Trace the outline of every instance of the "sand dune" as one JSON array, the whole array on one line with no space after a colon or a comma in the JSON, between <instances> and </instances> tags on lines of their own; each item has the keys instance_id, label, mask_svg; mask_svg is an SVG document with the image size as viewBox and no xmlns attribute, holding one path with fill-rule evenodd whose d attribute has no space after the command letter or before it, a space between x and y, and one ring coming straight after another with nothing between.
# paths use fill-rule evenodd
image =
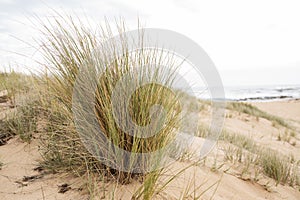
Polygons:
<instances>
[{"instance_id":1,"label":"sand dune","mask_svg":"<svg viewBox=\"0 0 300 200\"><path fill-rule=\"evenodd\" d=\"M254 177L255 170L250 167L247 173L242 173L244 168L244 162L239 163L224 161L225 148L232 145L220 140L218 144L208 156L204 162L187 170L174 181L170 183L162 193L155 198L158 199L177 199L182 193L182 188L186 188L187 184L192 182L196 185L201 185L200 189L203 193L200 199L299 199L300 195L299 188L281 184L276 185L274 180L261 173L258 174ZM0 199L77 199L89 199L87 192L81 188L82 179L62 175L64 174L53 174L35 170L41 157L38 148L39 144L38 139L34 139L28 144L15 137L6 144L0 147L0 160L3 164L0 174ZM287 127L276 126L270 121L264 118L258 118L244 113L240 113L236 111L228 110L224 128L228 131L243 135L252 138L258 145L270 148L278 151L285 155L294 155L295 160L300 160L300 101L283 101L281 102L253 103L257 107L264 111L284 118L293 128L295 135L290 141L278 141L278 135L284 135L287 130ZM179 170L190 164L193 159L191 154L191 157L176 162L169 166L161 179L174 175ZM126 199L130 198L133 192L139 185L139 182L120 187L115 193L115 199ZM68 190L63 193L59 193L60 186L67 183ZM209 108L202 113L203 117L203 121L208 121ZM199 138L194 141L194 145L201 145L203 139ZM193 195L187 195L187 199L193 199ZM108 189L114 184L107 184ZM291 145L293 140L296 145Z\"/></svg>"}]
</instances>

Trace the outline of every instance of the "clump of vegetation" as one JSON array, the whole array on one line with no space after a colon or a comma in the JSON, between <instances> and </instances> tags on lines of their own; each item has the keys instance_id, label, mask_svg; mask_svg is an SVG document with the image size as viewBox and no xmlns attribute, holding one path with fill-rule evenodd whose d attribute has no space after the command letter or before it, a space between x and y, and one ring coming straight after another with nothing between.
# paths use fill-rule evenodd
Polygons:
<instances>
[{"instance_id":1,"label":"clump of vegetation","mask_svg":"<svg viewBox=\"0 0 300 200\"><path fill-rule=\"evenodd\" d=\"M280 141L286 142L292 145L293 146L295 146L297 144L295 136L295 132L293 131L284 130L286 131L283 133L279 133L277 137L277 140Z\"/></svg>"},{"instance_id":2,"label":"clump of vegetation","mask_svg":"<svg viewBox=\"0 0 300 200\"><path fill-rule=\"evenodd\" d=\"M289 124L288 124L281 118L277 116L272 115L263 111L259 109L255 106L247 103L239 102L229 102L231 103L227 103L227 109L233 110L239 112L239 113L243 113L256 117L260 118L264 118L272 122L273 125L277 125L276 124L280 125L284 127L291 128Z\"/></svg>"},{"instance_id":3,"label":"clump of vegetation","mask_svg":"<svg viewBox=\"0 0 300 200\"><path fill-rule=\"evenodd\" d=\"M34 98L30 97L26 100L26 95L30 89L28 88L33 88L33 77L12 71L8 73L0 73L0 91L3 90L7 91L8 98L4 101L3 110L6 110L5 115L0 121L0 145L4 144L11 138L16 135L20 136L21 139L28 142L30 140L32 133L36 131L37 114L37 110L35 105Z\"/></svg>"},{"instance_id":4,"label":"clump of vegetation","mask_svg":"<svg viewBox=\"0 0 300 200\"><path fill-rule=\"evenodd\" d=\"M35 105L33 104L35 103L28 103L30 104L20 105L13 111L8 115L7 115L5 119L0 120L0 146L2 143L2 145L6 143L9 139L16 135L20 137L23 141L30 142L31 139L33 135L37 130L37 125L39 113L39 111Z\"/></svg>"},{"instance_id":5,"label":"clump of vegetation","mask_svg":"<svg viewBox=\"0 0 300 200\"><path fill-rule=\"evenodd\" d=\"M232 133L225 129L223 129L219 137L219 140L225 141L230 143L238 147L245 149L249 151L254 151L258 147L256 143L253 139L243 135L236 133ZM197 128L197 131L196 136L206 138L209 134L209 130L210 132L209 126L201 122Z\"/></svg>"},{"instance_id":6,"label":"clump of vegetation","mask_svg":"<svg viewBox=\"0 0 300 200\"><path fill-rule=\"evenodd\" d=\"M123 184L128 184L134 179L143 180L140 186L134 193L133 198L142 199L151 199L159 194L170 182L177 180L177 176L193 165L190 165L164 180L160 178L165 171L159 168L150 172L123 171L112 167L104 162L100 162L97 156L104 157L96 138L92 138L94 147L99 151L97 155L92 154L86 147L82 138L75 125L74 113L79 111L86 112L85 107L73 103L74 98L73 93L79 71L85 67L90 69L91 74L85 74L84 79L94 79L95 91L89 91L92 87L80 88L87 92L93 93L93 99L90 104L97 123L104 134L115 146L132 153L144 153L153 152L165 146L174 139L174 134L181 121L179 114L182 108L178 101L180 93L174 93L165 86L172 86L174 75L170 68L176 70L176 65L173 61L172 56L164 54L158 49L147 50L143 48L142 34L137 44L138 52L129 52L126 38L122 38L122 54L117 56L114 51L117 46L113 42L104 47L100 41L108 39L112 36L108 25L97 37L94 33L83 26L76 26L73 20L56 20L51 27L45 25L43 34L47 37L42 46L47 63L47 74L40 78L39 83L46 87L40 89L40 105L43 109L43 119L46 132L41 135L41 148L43 159L41 165L45 168L54 172L65 172L86 177L93 177L104 185L108 180ZM124 75L128 75L133 82L150 80L149 84L145 84L131 94L128 103L128 112L134 123L142 127L154 123L154 127L162 127L155 135L147 138L136 137L144 132L138 130L130 135L119 126L114 119L112 107L112 93L118 82ZM88 126L80 127L90 130L86 136L92 137L94 123L81 115L80 120ZM158 104L164 108L164 119L155 116L159 111L152 108ZM121 124L126 124L128 119L122 118L124 113L122 109L118 114L121 118ZM137 159L133 156L123 162L125 166ZM89 190L93 193L96 186L88 182ZM114 197L116 188L104 194ZM120 35L123 36L124 26L118 26ZM121 90L128 90L128 85L122 84ZM108 162L114 162L114 158L107 157ZM86 101L86 96L82 93L80 97ZM124 98L119 96L118 103ZM106 70L100 67L107 66ZM161 84L150 83L155 81ZM162 66L168 66L167 70ZM204 195L205 191L198 196ZM147 65L153 67L148 69ZM147 165L146 161L141 163Z\"/></svg>"},{"instance_id":7,"label":"clump of vegetation","mask_svg":"<svg viewBox=\"0 0 300 200\"><path fill-rule=\"evenodd\" d=\"M5 145L7 141L13 137L13 133L11 132L10 128L6 122L5 120L0 120L0 146L4 145L4 143Z\"/></svg>"},{"instance_id":8,"label":"clump of vegetation","mask_svg":"<svg viewBox=\"0 0 300 200\"><path fill-rule=\"evenodd\" d=\"M10 101L11 99L13 102L16 95L17 94L21 92L28 92L31 87L32 89L32 81L33 81L31 76L20 73L18 73L12 70L9 71L11 72L4 72L6 73L0 72L0 91L7 90Z\"/></svg>"},{"instance_id":9,"label":"clump of vegetation","mask_svg":"<svg viewBox=\"0 0 300 200\"><path fill-rule=\"evenodd\" d=\"M47 120L47 134L43 136L42 147L44 161L42 164L49 169L56 171L73 172L80 175L92 172L97 173L101 177L115 180L121 183L129 183L135 176L143 176L147 174L132 172L124 172L99 161L93 154L86 149L75 127L73 113L82 107L72 104L72 97L75 83L79 70L88 66L93 72L103 72L101 76L95 75L96 90L88 92L95 92L95 100L91 103L101 130L113 144L127 151L134 153L145 153L157 150L169 143L174 137L174 132L179 123L179 117L180 107L178 103L178 96L165 87L171 85L173 80L173 75L161 66L169 66L168 70L175 65L170 57L163 55L158 49L146 50L142 48L143 40L137 42L138 52L129 52L126 38L122 38L122 49L121 56L115 54L114 50L117 46L112 42L105 46L101 46L100 39L104 40L112 37L110 28L106 31L102 30L99 37L83 26L76 26L73 20L56 20L52 27L44 27L44 35L47 37L42 46L47 65L49 76L42 78L49 89L43 95L43 103L45 104ZM135 91L130 98L128 110L134 122L140 126L145 126L151 123L161 123L161 120L151 117L153 111L151 107L155 105L160 105L164 108L165 116L162 127L155 136L147 138L137 137L141 132L137 131L130 135L119 127L113 115L111 94L114 88L122 76L129 75L132 81L136 82L146 80L163 83L161 85L155 84L147 84ZM148 181L153 185L160 170L146 176ZM91 127L94 123L82 117L83 122ZM124 27L119 25L120 36L124 31ZM149 69L146 65L157 66L161 67ZM100 147L95 144L94 148L99 148L97 153L101 154ZM124 160L124 164L133 162L135 160ZM150 196L143 196L148 200L155 192L151 192ZM120 118L123 123L127 123L126 118ZM120 117L124 116L121 110ZM114 162L110 156L109 161ZM123 86L126 91L127 85ZM100 68L104 66L108 68Z\"/></svg>"},{"instance_id":10,"label":"clump of vegetation","mask_svg":"<svg viewBox=\"0 0 300 200\"><path fill-rule=\"evenodd\" d=\"M292 174L291 173L292 166L289 159L286 157L281 155L274 151L269 150L265 150L261 152L260 157L260 164L262 167L264 173L275 180L278 185L278 183L282 183L284 184L288 182L294 175Z\"/></svg>"},{"instance_id":11,"label":"clump of vegetation","mask_svg":"<svg viewBox=\"0 0 300 200\"><path fill-rule=\"evenodd\" d=\"M257 173L260 172L264 173L268 177L272 178L278 183L294 185L299 185L299 181L297 182L300 176L299 171L299 162L294 161L293 157L289 157L282 154L276 151L259 145L251 138L241 134L232 133L224 129L223 130L219 138L219 139L226 142L226 147L223 148L224 154L224 160L228 161L242 165L242 170L241 174L249 173L250 166L254 167L255 173L255 180L257 180ZM206 124L202 124L198 130L198 137L206 137L209 133L209 128ZM213 170L217 167L213 166Z\"/></svg>"},{"instance_id":12,"label":"clump of vegetation","mask_svg":"<svg viewBox=\"0 0 300 200\"><path fill-rule=\"evenodd\" d=\"M43 161L40 163L42 167L49 170L54 173L61 172L72 172L76 175L84 175L87 171L92 172L96 172L103 168L99 162L92 156L84 146L76 130L75 126L70 117L69 112L63 105L56 102L51 98L46 102L45 108L46 108L44 117L46 118L45 123L45 133L41 135L41 141L40 150L42 153Z\"/></svg>"},{"instance_id":13,"label":"clump of vegetation","mask_svg":"<svg viewBox=\"0 0 300 200\"><path fill-rule=\"evenodd\" d=\"M14 135L18 135L23 141L30 142L34 133L37 132L37 124L39 115L39 111L37 107L34 103L30 103L30 104L23 105L18 107L11 118L10 117L7 121L10 131L8 131Z\"/></svg>"},{"instance_id":14,"label":"clump of vegetation","mask_svg":"<svg viewBox=\"0 0 300 200\"><path fill-rule=\"evenodd\" d=\"M275 180L277 186L278 183L284 184L288 184L291 186L300 186L299 181L300 176L299 171L299 161L297 162L293 161L288 157L268 148L260 148L253 153L243 149L239 147L232 146L228 146L222 150L224 150L224 157L225 161L229 161L236 164L242 168L241 175L247 174L251 176L250 165L254 171L254 180L258 182L258 174L262 173L271 178Z\"/></svg>"},{"instance_id":15,"label":"clump of vegetation","mask_svg":"<svg viewBox=\"0 0 300 200\"><path fill-rule=\"evenodd\" d=\"M229 133L228 131L224 130L223 130L221 135L220 138L220 139L228 142L235 145L236 146L253 152L257 147L257 145L253 139L243 135L235 133Z\"/></svg>"}]
</instances>

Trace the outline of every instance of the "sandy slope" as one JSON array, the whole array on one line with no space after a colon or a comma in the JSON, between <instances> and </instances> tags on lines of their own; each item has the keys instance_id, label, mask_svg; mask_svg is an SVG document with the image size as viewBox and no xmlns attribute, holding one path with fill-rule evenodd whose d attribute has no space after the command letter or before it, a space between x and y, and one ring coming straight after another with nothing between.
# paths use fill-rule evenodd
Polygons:
<instances>
[{"instance_id":1,"label":"sandy slope","mask_svg":"<svg viewBox=\"0 0 300 200\"><path fill-rule=\"evenodd\" d=\"M252 103L256 106L262 110L275 115L280 116L289 120L295 121L293 120L295 120L299 122L300 124L300 100L292 100L288 101L284 101L266 102L260 102Z\"/></svg>"},{"instance_id":2,"label":"sandy slope","mask_svg":"<svg viewBox=\"0 0 300 200\"><path fill-rule=\"evenodd\" d=\"M225 144L219 141L219 144L209 156L206 163L196 167L192 167L178 177L176 181L170 183L166 189L157 199L177 199L181 195L182 188L186 188L188 183L191 181L197 185L201 185L199 192L206 191L202 198L205 199L227 199L300 199L300 191L287 185L280 185L276 186L273 180L260 174L257 183L251 177L243 176L241 174L240 166L230 163L226 163L222 162L224 152L222 150ZM30 144L23 143L19 139L15 138L9 141L6 145L0 147L0 160L5 164L0 171L0 199L86 199L87 196L78 191L79 186L78 179L64 178L57 174L46 174L39 178L31 182L22 181L23 176L41 175L41 173L33 170L37 164L37 160L41 158L38 151L38 144L37 140L33 140ZM270 121L260 118L260 119L244 114L228 111L231 117L226 117L225 127L227 130L252 137L259 144L279 151L287 155L294 154L296 159L300 160L300 101L283 102L254 103L257 107L267 112L283 117L295 127L296 133L295 141L296 145L294 146L287 142L277 140L278 134L284 134L287 128L281 127L274 127ZM138 184L123 186L117 190L115 195L116 199L129 198ZM168 167L165 175L162 179L168 177L183 167L187 166L191 162L188 160L177 162ZM71 184L72 189L63 194L58 193L58 186L64 183ZM216 156L218 159L219 170L215 171L211 170L211 165L212 161ZM201 144L204 140L200 138L193 141L197 145ZM193 199L193 195L189 194L189 199ZM204 115L203 120L207 120Z\"/></svg>"},{"instance_id":3,"label":"sandy slope","mask_svg":"<svg viewBox=\"0 0 300 200\"><path fill-rule=\"evenodd\" d=\"M76 190L78 186L71 185L72 190L68 191L64 194L58 192L59 189L58 186L67 183L69 184L75 181L67 178L63 179L58 176L60 175L48 175L34 170L37 166L37 160L40 159L40 155L38 151L38 145L36 140L34 140L29 144L22 142L19 139L15 138L9 141L6 145L0 147L0 158L4 165L0 171L0 199L10 200L14 200L18 199L23 200L28 199L82 199L83 197ZM32 181L25 181L22 179L26 176L29 177L37 175L42 177L36 179Z\"/></svg>"}]
</instances>

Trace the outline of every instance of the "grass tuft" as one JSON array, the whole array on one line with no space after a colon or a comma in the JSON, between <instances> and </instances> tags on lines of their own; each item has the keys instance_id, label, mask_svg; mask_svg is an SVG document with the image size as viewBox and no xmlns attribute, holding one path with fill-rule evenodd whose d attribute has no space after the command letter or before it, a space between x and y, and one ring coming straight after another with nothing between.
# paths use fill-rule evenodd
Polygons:
<instances>
[{"instance_id":1,"label":"grass tuft","mask_svg":"<svg viewBox=\"0 0 300 200\"><path fill-rule=\"evenodd\" d=\"M9 117L6 122L9 130L8 132L12 134L12 135L16 135L20 137L20 139L26 142L30 142L33 136L37 131L37 124L39 115L39 111L34 103L30 103L30 104L23 105L18 107L10 119Z\"/></svg>"},{"instance_id":2,"label":"grass tuft","mask_svg":"<svg viewBox=\"0 0 300 200\"><path fill-rule=\"evenodd\" d=\"M14 98L20 93L25 93L29 91L32 86L32 80L31 76L16 72L12 70L9 72L0 72L0 92L4 90L7 90L9 99L13 101L14 104Z\"/></svg>"},{"instance_id":3,"label":"grass tuft","mask_svg":"<svg viewBox=\"0 0 300 200\"><path fill-rule=\"evenodd\" d=\"M44 26L43 32L46 38L42 45L44 56L47 61L47 76L42 78L48 89L43 95L43 101L47 110L47 133L42 141L42 145L44 161L43 165L54 171L74 172L79 175L89 172L94 172L118 181L123 184L129 183L134 176L146 176L146 174L123 172L97 160L85 147L75 128L73 112L83 108L72 104L72 98L74 86L79 70L85 67L89 67L91 71L104 73L95 74L96 91L86 91L95 93L95 102L90 102L93 106L101 130L112 143L124 150L135 153L145 153L155 151L165 146L174 138L174 132L179 123L179 115L180 107L178 103L178 96L164 86L171 86L173 79L173 74L167 71L175 65L171 56L164 56L158 49L144 50L142 34L137 44L138 52L129 52L127 39L122 37L122 56L117 55L114 51L118 46L112 41L104 47L100 41L113 37L110 26L102 27L100 33L94 33L83 25L77 26L73 19L58 18L49 26ZM159 125L162 120L151 116L152 106L157 105L163 106L166 113L162 127L156 135L145 139L135 136L144 133L137 131L131 136L119 127L114 118L112 110L112 92L117 83L124 75L128 75L136 83L145 79L163 84L147 84L135 91L129 100L128 112L136 124L140 126L145 126L151 123ZM95 132L92 122L82 117L85 124L92 129L88 134ZM124 110L117 114L121 117L121 124L127 124ZM122 36L125 30L124 26L116 26ZM94 141L93 146L101 153L99 144ZM133 160L123 160L124 164L133 162L137 158L132 157ZM153 68L142 67L145 65L161 66ZM114 162L113 158L108 157L109 162ZM126 90L128 85L123 85L122 89ZM91 78L86 74L87 81ZM108 66L104 71L103 66ZM168 68L161 67L168 66Z\"/></svg>"},{"instance_id":4,"label":"grass tuft","mask_svg":"<svg viewBox=\"0 0 300 200\"><path fill-rule=\"evenodd\" d=\"M281 155L274 151L268 150L264 150L266 151L261 152L260 159L260 164L262 167L264 173L268 176L272 178L276 181L276 184L281 183L286 184L291 177L291 165L288 158Z\"/></svg>"}]
</instances>

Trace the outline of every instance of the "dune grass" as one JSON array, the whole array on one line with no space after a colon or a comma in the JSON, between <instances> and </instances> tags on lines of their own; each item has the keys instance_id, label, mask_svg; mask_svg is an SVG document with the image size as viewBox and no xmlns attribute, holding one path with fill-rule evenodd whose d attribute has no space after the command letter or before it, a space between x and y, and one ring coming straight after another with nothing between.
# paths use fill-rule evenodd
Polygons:
<instances>
[{"instance_id":1,"label":"dune grass","mask_svg":"<svg viewBox=\"0 0 300 200\"><path fill-rule=\"evenodd\" d=\"M6 113L3 119L0 119L0 145L5 143L11 138L16 135L20 136L21 139L27 142L29 142L34 131L36 131L37 121L37 111L33 97L31 100L25 99L26 94L28 93L30 89L34 88L33 83L33 76L27 75L21 73L17 73L12 70L7 73L0 73L0 90L6 90L8 95L7 101L2 105L3 109Z\"/></svg>"},{"instance_id":2,"label":"dune grass","mask_svg":"<svg viewBox=\"0 0 300 200\"><path fill-rule=\"evenodd\" d=\"M0 145L5 144L8 140L14 136L18 135L20 139L26 142L30 142L32 137L37 131L38 118L40 114L40 112L35 104L36 103L27 103L29 104L20 105L9 113L4 119L0 120Z\"/></svg>"},{"instance_id":3,"label":"dune grass","mask_svg":"<svg viewBox=\"0 0 300 200\"><path fill-rule=\"evenodd\" d=\"M224 129L221 134L219 139L223 141L227 142L233 145L228 147L224 149L225 154L224 156L225 160L228 160L232 162L238 162L245 166L246 171L249 171L249 165L251 165L258 170L267 176L275 180L276 184L283 183L281 184L299 185L299 181L297 182L300 176L299 171L299 162L291 162L291 158L276 151L269 148L263 147L257 144L253 139L238 133L232 133ZM291 137L295 136L295 132L294 132L292 127L281 118L267 113L250 104L241 102L229 102L227 105L227 109L228 109L260 118L264 118L272 122L273 125L279 125L287 128L283 135L278 135L278 138L287 142L290 142ZM206 124L201 124L198 129L198 133L199 137L206 137L209 132L209 128Z\"/></svg>"},{"instance_id":4,"label":"dune grass","mask_svg":"<svg viewBox=\"0 0 300 200\"><path fill-rule=\"evenodd\" d=\"M32 76L16 72L12 70L11 70L7 72L0 72L0 91L7 90L9 98L13 101L15 100L13 99L18 93L27 92L28 92L31 87L32 83Z\"/></svg>"},{"instance_id":5,"label":"dune grass","mask_svg":"<svg viewBox=\"0 0 300 200\"><path fill-rule=\"evenodd\" d=\"M256 170L275 180L276 184L282 183L283 184L288 184L292 186L300 186L298 181L300 177L299 169L300 165L300 161L293 161L292 157L284 155L275 150L260 145L251 138L247 136L241 134L229 132L224 128L219 138L220 140L225 142L226 147L223 148L224 154L224 160L229 161L235 163L240 163L240 165L244 166L242 174L249 172L251 166ZM209 127L202 123L198 129L198 137L207 137L209 131Z\"/></svg>"},{"instance_id":6,"label":"dune grass","mask_svg":"<svg viewBox=\"0 0 300 200\"><path fill-rule=\"evenodd\" d=\"M236 133L229 132L229 131L224 128L223 128L222 132L219 137L219 140L221 140L232 144L238 147L251 151L257 148L257 144L256 143L253 139L243 135ZM200 123L197 129L197 131L196 136L206 138L209 134L209 132L210 130L208 125L203 123Z\"/></svg>"},{"instance_id":7,"label":"dune grass","mask_svg":"<svg viewBox=\"0 0 300 200\"><path fill-rule=\"evenodd\" d=\"M4 143L5 145L7 141L13 137L13 133L12 133L8 124L6 120L5 119L1 119L3 120L0 120L0 146L4 145Z\"/></svg>"},{"instance_id":8,"label":"dune grass","mask_svg":"<svg viewBox=\"0 0 300 200\"><path fill-rule=\"evenodd\" d=\"M262 167L263 172L268 176L272 178L276 181L276 184L281 183L285 184L286 183L293 177L291 176L296 176L297 178L297 174L292 174L292 166L288 157L278 154L278 152L267 149L260 152L260 164Z\"/></svg>"},{"instance_id":9,"label":"dune grass","mask_svg":"<svg viewBox=\"0 0 300 200\"><path fill-rule=\"evenodd\" d=\"M225 160L236 161L240 163L245 166L244 170L249 171L249 166L252 165L256 169L260 171L267 176L275 180L277 185L280 183L285 184L289 183L289 185L293 186L295 185L300 186L298 180L300 176L299 169L299 161L297 162L293 161L292 158L269 148L258 145L253 139L242 135L236 134L231 134L231 135L227 133L223 138L226 141L234 145L234 147L225 148Z\"/></svg>"},{"instance_id":10,"label":"dune grass","mask_svg":"<svg viewBox=\"0 0 300 200\"><path fill-rule=\"evenodd\" d=\"M135 172L118 170L105 163L99 161L91 152L86 149L74 123L73 111L82 108L72 105L72 98L75 82L80 69L87 66L93 70L103 72L95 81L96 86L95 91L88 91L96 93L94 101L90 102L93 106L97 121L102 131L113 144L129 152L138 153L153 152L163 147L173 140L175 131L180 123L180 107L177 95L167 88L172 85L173 77L173 72L167 71L172 67L176 68L176 64L172 61L172 56L163 54L157 49L147 50L143 49L142 35L137 44L138 52L131 53L127 48L126 38L122 39L122 56L117 56L113 50L116 46L114 42L102 47L100 41L110 38L112 34L108 25L97 34L82 25L78 26L70 19L61 18L49 26L44 26L43 33L46 37L42 44L43 52L46 62L47 74L42 76L39 81L43 82L47 89L41 92L41 100L44 113L46 134L42 135L41 147L43 159L42 166L54 172L66 172L81 176L88 173L98 174L104 180L116 181L121 184L129 184L134 178L145 177L137 198L150 199L157 194L157 181L163 170L159 169L151 172ZM120 110L121 124L125 124L129 121L124 115L128 112L135 124L143 127L152 123L153 127L161 127L155 136L147 138L136 137L144 133L137 129L131 136L117 124L113 114L112 105L112 92L118 81L125 75L129 75L132 81L137 82L145 80L152 82L159 82L163 84L150 83L143 85L132 94L129 100L128 110ZM153 110L153 105L160 105L165 109L164 121L155 116L159 110ZM93 123L82 117L87 127L92 127ZM122 25L117 27L121 36L125 29ZM134 162L134 155L132 161L124 160L124 164ZM126 84L120 89L127 90ZM108 66L105 70L98 66ZM158 66L153 68L140 66ZM95 144L100 153L101 148ZM94 53L100 50L101 54Z\"/></svg>"},{"instance_id":11,"label":"dune grass","mask_svg":"<svg viewBox=\"0 0 300 200\"><path fill-rule=\"evenodd\" d=\"M16 111L8 118L6 123L7 123L9 130L10 133L14 135L18 135L23 141L30 142L33 136L37 131L37 124L39 115L39 111L35 105L33 104L35 103L28 103L30 104L21 105L17 107Z\"/></svg>"}]
</instances>

